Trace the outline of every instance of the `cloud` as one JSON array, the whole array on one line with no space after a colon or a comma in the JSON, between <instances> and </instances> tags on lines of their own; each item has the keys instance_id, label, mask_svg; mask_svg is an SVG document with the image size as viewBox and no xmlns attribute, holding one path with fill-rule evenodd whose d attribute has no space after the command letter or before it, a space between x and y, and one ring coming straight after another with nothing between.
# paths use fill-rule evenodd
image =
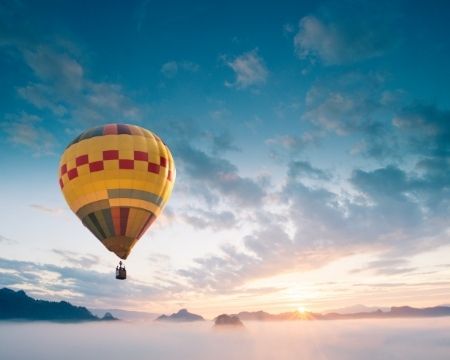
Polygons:
<instances>
[{"instance_id":1,"label":"cloud","mask_svg":"<svg viewBox=\"0 0 450 360\"><path fill-rule=\"evenodd\" d=\"M83 127L106 122L113 118L119 118L123 121L139 121L142 116L142 108L137 106L124 92L120 85L113 83L93 81L87 77L83 67L77 59L65 49L60 49L46 45L30 46L21 50L25 62L33 72L36 80L29 82L26 86L18 87L17 92L25 100L41 111L48 110L55 118L72 126L76 124Z\"/></svg>"},{"instance_id":2,"label":"cloud","mask_svg":"<svg viewBox=\"0 0 450 360\"><path fill-rule=\"evenodd\" d=\"M45 46L40 46L32 50L25 50L23 54L25 61L39 79L53 83L57 87L70 95L70 92L78 92L82 87L84 71L81 65L72 57L65 53L59 53Z\"/></svg>"},{"instance_id":3,"label":"cloud","mask_svg":"<svg viewBox=\"0 0 450 360\"><path fill-rule=\"evenodd\" d=\"M305 102L306 109L301 118L315 127L315 132L320 140L324 143L327 134L335 134L342 137L352 137L357 140L353 145L351 151L351 155L360 155L382 161L399 163L402 159L416 157L416 161L420 160L438 163L445 167L447 163L445 159L450 153L450 111L430 104L424 104L420 102L408 103L404 97L398 97L394 100L387 92L402 93L402 90L389 91L385 89L386 83L386 75L378 73L347 72L338 76L334 76L332 81L328 77L318 81L308 90ZM284 148L303 150L305 143L304 138L296 138L290 135L276 139ZM422 159L416 156L428 158ZM392 99L387 100L386 96Z\"/></svg>"},{"instance_id":4,"label":"cloud","mask_svg":"<svg viewBox=\"0 0 450 360\"><path fill-rule=\"evenodd\" d=\"M450 192L448 185L450 181L450 112L431 105L416 103L404 107L398 110L392 119L393 130L401 141L401 150L405 157L415 165L415 173L407 179L405 184L406 190L413 194L426 212L435 216L442 216L450 210L450 204L448 200Z\"/></svg>"},{"instance_id":5,"label":"cloud","mask_svg":"<svg viewBox=\"0 0 450 360\"><path fill-rule=\"evenodd\" d=\"M446 360L450 349L448 338L448 319L444 318L423 319L391 320L367 319L340 321L245 322L245 330L212 331L211 323L169 324L160 324L156 322L114 322L73 325L68 324L36 323L5 324L2 334L2 342L9 345L1 348L2 359L43 359L52 360L64 358L68 360L91 359L93 352L101 352L111 360L119 360L132 353L135 360L147 359L150 353L159 359L185 359L208 360L212 358L216 360L241 359L251 360L270 359L294 360L301 359L322 359L371 360L403 358L413 360L423 359ZM233 304L229 304L228 309L233 309Z\"/></svg>"},{"instance_id":6,"label":"cloud","mask_svg":"<svg viewBox=\"0 0 450 360\"><path fill-rule=\"evenodd\" d=\"M217 122L220 121L224 120L226 117L230 115L230 111L222 106L218 108L210 111L208 114L211 119Z\"/></svg>"},{"instance_id":7,"label":"cloud","mask_svg":"<svg viewBox=\"0 0 450 360\"><path fill-rule=\"evenodd\" d=\"M186 214L193 210L192 204L197 204L194 209L201 208L207 208L209 212L216 214L226 211L236 212L241 210L246 211L255 206L261 205L266 194L266 187L262 178L242 176L237 166L225 157L229 151L238 151L239 149L234 142L234 138L227 128L222 130L217 126L210 130L198 125L194 119L173 121L165 122L158 133L165 138L170 138L170 146L178 169L177 176L177 185L174 190L181 197L185 199L188 206L181 211ZM190 214L193 221L199 224L204 217L198 214ZM210 223L209 219L205 222Z\"/></svg>"},{"instance_id":8,"label":"cloud","mask_svg":"<svg viewBox=\"0 0 450 360\"><path fill-rule=\"evenodd\" d=\"M200 288L207 292L217 292L221 294L234 292L251 280L272 276L288 271L305 271L322 266L337 256L337 253L323 249L323 251L311 251L311 249L302 249L286 232L283 226L277 223L267 214L265 223L261 222L255 232L244 237L244 250L228 244L222 246L219 253L201 258L195 259L195 266L179 270L179 274L187 279L192 286Z\"/></svg>"},{"instance_id":9,"label":"cloud","mask_svg":"<svg viewBox=\"0 0 450 360\"><path fill-rule=\"evenodd\" d=\"M396 237L398 242L395 247L404 249L408 248L412 249L415 241L425 237L427 233L430 234L437 233L438 229L426 222L421 210L420 204L416 201L411 183L405 172L393 166L378 169L371 171L355 170L352 175L350 181L360 193L364 194L368 200L367 205L354 205L352 208L356 221L364 222L368 234L369 234L380 242L390 241L390 238Z\"/></svg>"},{"instance_id":10,"label":"cloud","mask_svg":"<svg viewBox=\"0 0 450 360\"><path fill-rule=\"evenodd\" d=\"M404 258L381 257L380 259L374 261L370 261L367 265L361 268L355 269L351 272L358 273L367 271L371 271L378 275L392 275L403 274L413 272L418 269L411 266L410 261Z\"/></svg>"},{"instance_id":11,"label":"cloud","mask_svg":"<svg viewBox=\"0 0 450 360\"><path fill-rule=\"evenodd\" d=\"M328 131L334 132L339 135L345 135L357 131L376 131L379 126L374 118L374 114L382 108L378 100L380 97L381 87L385 81L383 75L379 74L365 74L357 72L349 72L334 78L332 82L327 79L317 83L308 90L306 97L306 110L303 118L309 121L315 125Z\"/></svg>"},{"instance_id":12,"label":"cloud","mask_svg":"<svg viewBox=\"0 0 450 360\"><path fill-rule=\"evenodd\" d=\"M169 78L173 78L177 75L180 70L193 73L198 71L199 69L199 65L195 63L187 61L183 61L179 62L175 61L171 61L164 63L161 68L161 72L165 77Z\"/></svg>"},{"instance_id":13,"label":"cloud","mask_svg":"<svg viewBox=\"0 0 450 360\"><path fill-rule=\"evenodd\" d=\"M289 34L294 32L295 30L295 28L293 24L287 23L283 25L283 33L285 34Z\"/></svg>"},{"instance_id":14,"label":"cloud","mask_svg":"<svg viewBox=\"0 0 450 360\"><path fill-rule=\"evenodd\" d=\"M139 121L142 117L145 107L136 105L125 93L124 89L120 85L115 83L98 81L89 77L88 73L81 62L82 57L81 52L73 43L66 39L58 37L49 38L44 34L35 31L36 25L39 29L44 24L39 24L40 19L33 17L33 8L29 4L25 5L20 2L11 2L7 4L0 4L0 50L19 64L20 58L32 73L31 80L26 84L15 87L19 96L34 107L33 116L38 116L43 119L44 127L49 128L50 119L54 119L70 128L69 130L83 128L110 121L115 118L119 118L123 121ZM28 133L32 130L28 124ZM33 18L33 21L23 20ZM20 117L20 113L13 116ZM18 126L24 127L20 122ZM44 149L43 153L49 152Z\"/></svg>"},{"instance_id":15,"label":"cloud","mask_svg":"<svg viewBox=\"0 0 450 360\"><path fill-rule=\"evenodd\" d=\"M53 214L60 214L64 212L65 210L62 208L51 208L38 204L31 204L30 207L35 209L41 211Z\"/></svg>"},{"instance_id":16,"label":"cloud","mask_svg":"<svg viewBox=\"0 0 450 360\"><path fill-rule=\"evenodd\" d=\"M184 221L193 227L198 230L203 230L209 228L216 231L221 230L226 230L237 226L238 220L235 216L231 211L207 211L200 209L186 209L181 216Z\"/></svg>"},{"instance_id":17,"label":"cloud","mask_svg":"<svg viewBox=\"0 0 450 360\"><path fill-rule=\"evenodd\" d=\"M168 78L174 78L178 71L178 66L177 62L173 61L171 61L163 64L161 68L161 73Z\"/></svg>"},{"instance_id":18,"label":"cloud","mask_svg":"<svg viewBox=\"0 0 450 360\"><path fill-rule=\"evenodd\" d=\"M288 135L281 135L270 138L265 141L266 144L273 147L273 150L278 156L280 152L280 148L287 150L289 155L295 155L300 153L310 146L314 144L318 145L319 139L324 135L319 131L304 131L300 136L296 135L286 134Z\"/></svg>"},{"instance_id":19,"label":"cloud","mask_svg":"<svg viewBox=\"0 0 450 360\"><path fill-rule=\"evenodd\" d=\"M369 194L375 198L383 197L396 198L403 198L404 192L408 191L410 185L405 172L394 166L389 166L377 169L372 171L354 170L351 180L353 184L357 186L357 188L367 194Z\"/></svg>"},{"instance_id":20,"label":"cloud","mask_svg":"<svg viewBox=\"0 0 450 360\"><path fill-rule=\"evenodd\" d=\"M370 236L374 239L373 241L384 246L395 239L395 243L388 246L392 256L416 253L444 245L448 240L445 222L450 210L449 191L444 179L449 178L447 174L419 174L415 172L407 172L391 165L370 171L355 170L350 179L356 190L364 196L366 201L358 204L354 203L349 207L350 217L354 222L365 224L366 238Z\"/></svg>"},{"instance_id":21,"label":"cloud","mask_svg":"<svg viewBox=\"0 0 450 360\"><path fill-rule=\"evenodd\" d=\"M238 89L245 89L251 87L259 86L265 84L268 77L269 73L263 59L259 56L257 48L238 56L231 61L227 61L226 65L230 67L235 73L236 77L234 82L225 81L225 85L229 87L234 87Z\"/></svg>"},{"instance_id":22,"label":"cloud","mask_svg":"<svg viewBox=\"0 0 450 360\"><path fill-rule=\"evenodd\" d=\"M234 139L229 131L223 131L219 133L207 132L205 133L206 137L210 139L212 144L212 153L216 155L225 153L229 151L237 151L241 150L234 144Z\"/></svg>"},{"instance_id":23,"label":"cloud","mask_svg":"<svg viewBox=\"0 0 450 360\"><path fill-rule=\"evenodd\" d=\"M325 171L314 167L307 161L292 161L289 165L288 176L295 177L305 177L320 180L329 180L331 177L331 175Z\"/></svg>"},{"instance_id":24,"label":"cloud","mask_svg":"<svg viewBox=\"0 0 450 360\"><path fill-rule=\"evenodd\" d=\"M305 101L306 109L301 118L315 127L318 134L322 138L331 133L343 137L356 136L357 141L353 145L351 152L354 155L360 155L380 160L401 158L402 152L399 136L388 117L395 113L397 104L393 109L393 104L386 105L383 100L384 88L386 80L384 74L373 73L348 72L341 75L323 79L317 82L308 90Z\"/></svg>"},{"instance_id":25,"label":"cloud","mask_svg":"<svg viewBox=\"0 0 450 360\"><path fill-rule=\"evenodd\" d=\"M404 135L408 137L409 143L413 152L418 152L423 155L444 157L450 155L450 111L442 110L432 105L425 105L420 103L404 107L392 120L393 125Z\"/></svg>"},{"instance_id":26,"label":"cloud","mask_svg":"<svg viewBox=\"0 0 450 360\"><path fill-rule=\"evenodd\" d=\"M200 186L220 193L225 201L230 201L233 205L251 207L262 203L262 200L265 195L264 189L256 182L250 178L240 176L236 167L229 161L221 157L210 155L203 151L194 147L188 143L175 144L175 152L181 161L181 166L186 174L195 182L196 186Z\"/></svg>"},{"instance_id":27,"label":"cloud","mask_svg":"<svg viewBox=\"0 0 450 360\"><path fill-rule=\"evenodd\" d=\"M448 243L447 220L450 209L447 183L441 182L440 188L430 179L414 172L407 172L392 165L370 171L355 169L347 183L353 188L351 193L343 193L341 188L332 191L316 185L309 186L302 182L304 178L323 179L330 175L323 170L316 168L306 161L291 162L284 187L273 197L281 208L278 213L254 211L255 216L238 246L223 245L219 252L195 260L195 264L178 272L193 285L215 293L241 288L250 281L287 272L301 272L319 268L337 259L362 251L366 253L383 253L383 258L368 264L368 268L383 276L394 276L415 271L414 266L409 266L404 257L439 247Z\"/></svg>"},{"instance_id":28,"label":"cloud","mask_svg":"<svg viewBox=\"0 0 450 360\"><path fill-rule=\"evenodd\" d=\"M332 196L323 190L310 190L309 203L305 195L297 201L304 209L306 215L311 220L305 219L305 215L298 212L286 213L279 215L265 211L255 209L255 224L249 228L256 229L244 236L243 241L239 248L228 244L222 246L219 253L196 259L194 266L179 270L180 275L186 278L193 286L202 288L208 291L224 293L232 291L244 285L251 280L272 276L288 271L305 271L317 268L343 255L347 250L329 246L324 235L328 234L329 242L336 233L335 229L336 221L331 225L322 226L321 222L323 214L318 211L320 207L324 209L329 205L325 198ZM292 236L288 234L286 224L293 221L302 229L303 236ZM292 201L294 195L287 192L284 196ZM324 227L328 227L327 232L319 230ZM283 197L282 202L287 202Z\"/></svg>"},{"instance_id":29,"label":"cloud","mask_svg":"<svg viewBox=\"0 0 450 360\"><path fill-rule=\"evenodd\" d=\"M345 2L338 7L329 10L318 16L310 15L303 17L299 22L299 29L294 38L295 51L301 59L307 59L313 62L318 60L327 65L336 65L349 64L380 56L392 45L395 35L389 21L389 15L373 6L359 5L353 2Z\"/></svg>"},{"instance_id":30,"label":"cloud","mask_svg":"<svg viewBox=\"0 0 450 360\"><path fill-rule=\"evenodd\" d=\"M193 266L180 269L178 273L192 286L209 291L235 291L247 281L288 271L307 271L359 250L395 249L412 253L437 246L444 242L442 217L448 210L448 195L445 191L446 175L439 171L443 165L434 158L426 158L419 162L415 173L409 173L393 165L373 170L355 169L348 182L359 195L342 194L340 188L333 192L317 186L313 188L301 183L304 178L325 179L331 174L305 161L292 161L289 168L294 178L288 180L281 191L264 187L257 180L240 175L237 167L224 157L224 152L234 149L233 138L219 131L205 132L189 119L168 124L162 131L170 132L171 146L182 176L189 180L183 182L183 192L196 201L208 197L208 210L193 208L182 209L182 219L197 228L209 228L217 231L236 224L236 219L242 219L241 212L259 213L275 198L284 209L278 213L266 212L266 216L256 216L245 228L242 238L229 240L237 246L223 245L217 253L196 259ZM375 74L368 77L358 74L351 74L335 80L335 86L343 87L328 89L320 83L311 91L307 110L311 114L318 105L325 104L321 110L325 119L333 125L325 130L343 136L356 133L368 134L379 125L372 112L378 105L370 100L373 93L375 99L381 99L380 80ZM333 92L343 92L342 98L356 96L355 104L333 118L333 111L324 110L328 105L327 101ZM284 147L299 149L324 138L288 135L271 139ZM394 130L414 135L413 126L406 126L406 112L402 114L403 123L393 121L392 126ZM322 135L323 123L314 123L312 114L308 120L320 129L316 133ZM445 134L443 129L430 135L430 139L441 139L433 134ZM433 229L432 223L438 220L441 225ZM442 118L443 111L438 111L436 119ZM364 86L354 88L354 83L364 83ZM376 90L364 92L365 87ZM409 267L399 266L400 271ZM377 86L366 86L369 82ZM437 189L434 183L442 185Z\"/></svg>"},{"instance_id":31,"label":"cloud","mask_svg":"<svg viewBox=\"0 0 450 360\"><path fill-rule=\"evenodd\" d=\"M16 241L5 236L1 235L0 236L0 243L8 244L12 244L17 242Z\"/></svg>"},{"instance_id":32,"label":"cloud","mask_svg":"<svg viewBox=\"0 0 450 360\"><path fill-rule=\"evenodd\" d=\"M86 255L79 254L68 250L52 249L53 252L61 257L65 264L86 269L91 268L93 265L98 264L100 260L97 256L88 254Z\"/></svg>"},{"instance_id":33,"label":"cloud","mask_svg":"<svg viewBox=\"0 0 450 360\"><path fill-rule=\"evenodd\" d=\"M5 116L5 120L0 125L0 130L5 134L8 141L15 146L25 148L32 151L33 156L54 155L58 143L52 133L51 133L42 125L42 121L40 117L23 112L17 115L9 114Z\"/></svg>"}]
</instances>

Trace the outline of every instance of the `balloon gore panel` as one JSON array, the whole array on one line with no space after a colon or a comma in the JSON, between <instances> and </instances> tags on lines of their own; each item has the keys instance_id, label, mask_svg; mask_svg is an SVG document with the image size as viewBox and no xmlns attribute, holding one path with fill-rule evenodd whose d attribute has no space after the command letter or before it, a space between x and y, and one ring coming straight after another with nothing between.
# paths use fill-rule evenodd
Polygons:
<instances>
[{"instance_id":1,"label":"balloon gore panel","mask_svg":"<svg viewBox=\"0 0 450 360\"><path fill-rule=\"evenodd\" d=\"M122 259L126 259L135 244L160 214L170 196L175 180L175 167L171 152L158 136L147 130L134 125L116 124L110 124L87 130L74 139L68 146L61 157L59 171L59 184L69 206L87 228L102 242L104 246Z\"/></svg>"}]
</instances>

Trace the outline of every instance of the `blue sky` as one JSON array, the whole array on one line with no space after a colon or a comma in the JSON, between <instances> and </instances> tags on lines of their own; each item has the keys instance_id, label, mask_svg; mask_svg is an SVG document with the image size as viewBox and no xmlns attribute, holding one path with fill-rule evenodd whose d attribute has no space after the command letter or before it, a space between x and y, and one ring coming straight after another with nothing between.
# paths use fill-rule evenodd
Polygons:
<instances>
[{"instance_id":1,"label":"blue sky","mask_svg":"<svg viewBox=\"0 0 450 360\"><path fill-rule=\"evenodd\" d=\"M418 305L441 303L448 294L450 131L448 4L444 2L366 2L362 1L282 2L196 2L110 1L106 7L104 2L11 1L0 4L0 141L1 180L0 285L24 288L41 297L67 298L91 306L110 305L111 295L119 291L115 306L163 311L183 304L209 312L224 308L235 310L260 307L275 311L304 306L315 310L359 302L386 305L405 303L405 293ZM116 260L85 230L65 204L55 179L59 158L65 146L85 128L111 122L135 123L158 133L172 149L178 171L174 193L164 216L135 249L128 265L136 270L125 288L112 281L109 273ZM105 282L101 292L94 284Z\"/></svg>"}]
</instances>

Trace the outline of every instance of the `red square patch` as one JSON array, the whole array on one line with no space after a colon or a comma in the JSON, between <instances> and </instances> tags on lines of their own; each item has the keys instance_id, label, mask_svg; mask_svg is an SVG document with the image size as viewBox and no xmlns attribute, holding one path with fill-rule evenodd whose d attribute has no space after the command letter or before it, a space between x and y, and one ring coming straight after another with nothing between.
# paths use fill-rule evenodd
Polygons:
<instances>
[{"instance_id":1,"label":"red square patch","mask_svg":"<svg viewBox=\"0 0 450 360\"><path fill-rule=\"evenodd\" d=\"M167 163L167 159L163 157L160 157L160 164L162 167L166 167Z\"/></svg>"},{"instance_id":2,"label":"red square patch","mask_svg":"<svg viewBox=\"0 0 450 360\"><path fill-rule=\"evenodd\" d=\"M73 168L68 171L68 176L69 180L71 180L77 177L78 177L78 175L77 168Z\"/></svg>"},{"instance_id":3,"label":"red square patch","mask_svg":"<svg viewBox=\"0 0 450 360\"><path fill-rule=\"evenodd\" d=\"M82 155L76 158L76 166L80 166L88 163L89 162L87 153L86 155Z\"/></svg>"},{"instance_id":4,"label":"red square patch","mask_svg":"<svg viewBox=\"0 0 450 360\"><path fill-rule=\"evenodd\" d=\"M134 151L134 159L137 160L144 161L148 161L148 153L141 151Z\"/></svg>"},{"instance_id":5,"label":"red square patch","mask_svg":"<svg viewBox=\"0 0 450 360\"><path fill-rule=\"evenodd\" d=\"M117 150L105 150L107 151L103 151L103 160L112 160L119 159L119 151Z\"/></svg>"},{"instance_id":6,"label":"red square patch","mask_svg":"<svg viewBox=\"0 0 450 360\"><path fill-rule=\"evenodd\" d=\"M97 161L89 164L90 172L94 172L104 170L104 168L103 161Z\"/></svg>"},{"instance_id":7,"label":"red square patch","mask_svg":"<svg viewBox=\"0 0 450 360\"><path fill-rule=\"evenodd\" d=\"M148 163L148 172L150 172L154 173L159 174L160 169L160 165L153 163Z\"/></svg>"},{"instance_id":8,"label":"red square patch","mask_svg":"<svg viewBox=\"0 0 450 360\"><path fill-rule=\"evenodd\" d=\"M65 164L61 166L61 171L60 169L61 173L61 176L65 174L66 172L67 174L67 164Z\"/></svg>"},{"instance_id":9,"label":"red square patch","mask_svg":"<svg viewBox=\"0 0 450 360\"><path fill-rule=\"evenodd\" d=\"M122 169L134 169L134 160L121 159L120 161L119 159L119 168Z\"/></svg>"}]
</instances>

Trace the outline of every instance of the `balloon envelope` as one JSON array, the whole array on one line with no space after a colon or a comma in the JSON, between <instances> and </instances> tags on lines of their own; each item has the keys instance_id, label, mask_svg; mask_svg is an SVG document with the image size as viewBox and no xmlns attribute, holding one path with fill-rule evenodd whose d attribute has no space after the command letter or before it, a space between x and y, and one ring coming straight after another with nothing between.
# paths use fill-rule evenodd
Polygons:
<instances>
[{"instance_id":1,"label":"balloon envelope","mask_svg":"<svg viewBox=\"0 0 450 360\"><path fill-rule=\"evenodd\" d=\"M175 166L171 152L158 136L140 126L119 124L109 124L85 131L71 142L62 155L60 162L59 183L65 198L69 206L87 228L102 242L104 246L122 259L126 259L135 244L160 214L171 194L175 179Z\"/></svg>"}]
</instances>

